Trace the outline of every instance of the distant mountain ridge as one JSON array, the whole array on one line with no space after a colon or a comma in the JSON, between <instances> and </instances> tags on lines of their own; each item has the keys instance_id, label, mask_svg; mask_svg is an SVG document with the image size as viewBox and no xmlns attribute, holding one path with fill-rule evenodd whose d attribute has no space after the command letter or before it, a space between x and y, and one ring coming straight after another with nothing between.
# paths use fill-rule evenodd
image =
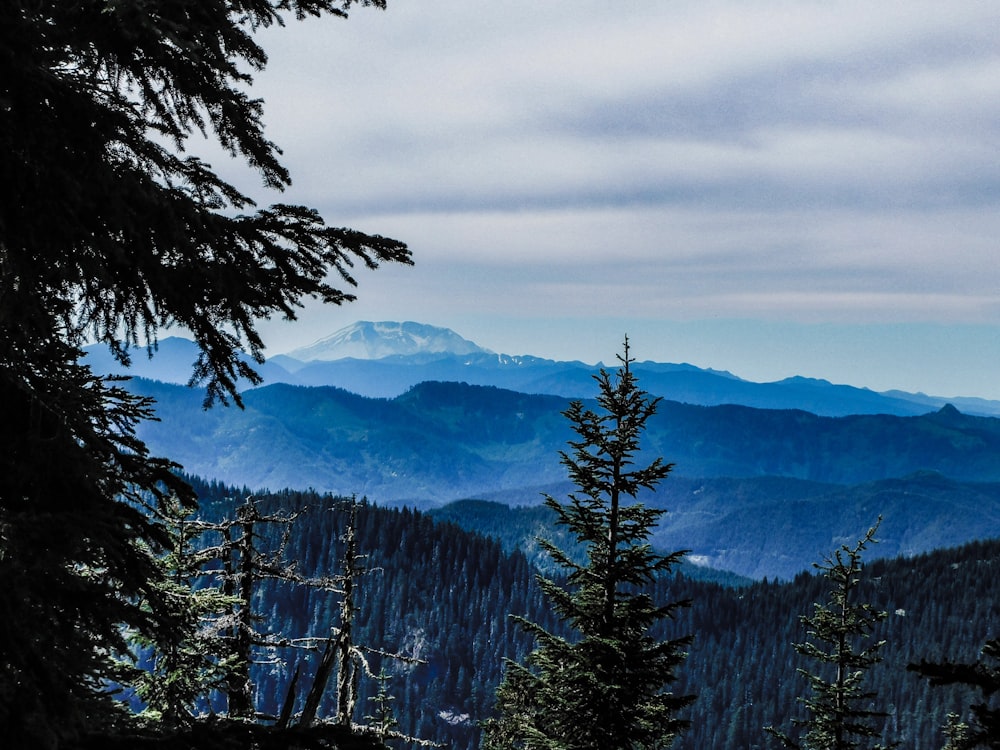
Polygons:
<instances>
[{"instance_id":1,"label":"distant mountain ridge","mask_svg":"<svg viewBox=\"0 0 1000 750\"><path fill-rule=\"evenodd\" d=\"M421 382L442 381L491 386L528 393L587 399L597 393L592 376L601 367L577 361L558 361L526 355L520 356L494 353L445 328L410 322L399 323L361 321L290 353L269 358L263 366L252 364L262 377L264 385L280 383L310 386L335 386L366 397L395 398ZM729 372L701 368L688 364L644 362L638 362L633 367L645 390L668 399L703 406L734 404L767 409L799 409L823 416L846 416L852 414L886 414L913 416L937 410L952 402L965 413L1000 417L1000 402L977 398L946 398L895 391L880 393L863 388L833 384L825 380L796 377L770 383L750 382ZM131 375L165 382L187 383L198 353L193 342L173 337L162 340L152 360L142 350L134 353L132 369L124 370L101 345L87 347L87 361L96 372Z\"/></svg>"},{"instance_id":2,"label":"distant mountain ridge","mask_svg":"<svg viewBox=\"0 0 1000 750\"><path fill-rule=\"evenodd\" d=\"M850 542L880 514L884 516L879 554L911 554L1000 534L1000 418L970 415L925 396L885 394L800 377L774 383L751 383L730 374L679 364L640 362L632 366L644 390L666 397L644 435L643 449L677 464L661 491L643 501L669 510L653 541L662 549L691 548L691 561L749 576L791 576L842 543ZM154 455L170 456L192 474L254 489L312 488L337 494L366 496L375 503L430 508L469 498L509 504L511 531L524 536L533 520L517 509L539 504L542 491L561 499L570 488L558 453L574 435L561 413L572 398L592 398L594 365L474 351L459 354L425 349L459 344L435 331L409 330L402 325L357 328L362 338L386 332L390 343L367 352L393 351L393 344L418 351L369 359L302 360L279 355L258 369L268 385L243 391L244 409L202 409L204 392L163 381L185 382L197 355L193 342L166 338L151 361L137 351L132 374L151 373L156 380L131 379L125 387L154 398L159 421L143 421L138 432ZM115 372L105 348L94 347L87 359L98 371ZM449 511L459 523L478 529L467 503ZM483 520L483 504L473 514Z\"/></svg>"},{"instance_id":3,"label":"distant mountain ridge","mask_svg":"<svg viewBox=\"0 0 1000 750\"><path fill-rule=\"evenodd\" d=\"M698 562L754 577L791 575L884 515L879 554L910 554L1000 534L1000 419L964 415L951 406L919 417L868 415L832 418L796 411L764 410L732 405L704 407L665 401L650 422L642 445L676 465L661 490L643 501L670 510L655 534L660 549L691 548ZM568 399L453 383L428 382L392 400L366 398L332 387L310 388L277 384L244 392L245 409L202 409L201 390L135 379L127 387L155 398L159 422L143 422L139 434L154 454L170 456L189 472L253 489L312 488L337 494L365 496L379 504L429 508L467 497L496 501L512 506L538 505L543 491L561 499L570 488L558 453L574 435L562 414Z\"/></svg>"},{"instance_id":4,"label":"distant mountain ridge","mask_svg":"<svg viewBox=\"0 0 1000 750\"><path fill-rule=\"evenodd\" d=\"M128 387L155 398L160 421L142 423L139 434L153 452L171 457L192 473L252 487L309 487L344 494L360 493L379 503L406 503L427 507L467 497L493 499L501 491L507 504L537 504L539 488L566 480L558 455L573 434L561 412L569 405L566 398L455 383L427 382L392 400L365 398L334 387L305 388L281 383L244 392L245 409L202 409L202 391L149 381L132 381ZM735 405L704 407L664 400L648 426L644 449L676 463L675 474L691 477L784 477L821 483L858 484L930 470L959 481L1000 482L1000 419L963 415L951 406L922 416L862 415L823 418L803 411L759 409Z\"/></svg>"}]
</instances>

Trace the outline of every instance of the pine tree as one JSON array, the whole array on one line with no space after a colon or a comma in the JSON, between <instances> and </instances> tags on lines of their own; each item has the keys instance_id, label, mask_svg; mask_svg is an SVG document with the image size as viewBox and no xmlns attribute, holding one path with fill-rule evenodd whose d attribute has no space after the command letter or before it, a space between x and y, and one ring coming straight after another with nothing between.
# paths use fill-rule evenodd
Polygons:
<instances>
[{"instance_id":1,"label":"pine tree","mask_svg":"<svg viewBox=\"0 0 1000 750\"><path fill-rule=\"evenodd\" d=\"M971 705L973 724L969 726L948 724L952 729L948 736L949 748L960 750L982 747L1000 750L1000 709L994 696L1000 695L1000 639L991 639L982 649L983 658L972 664L949 662L929 662L925 659L908 665L908 670L917 672L921 677L929 678L931 684L936 686L957 684L973 687L983 695L983 701Z\"/></svg>"},{"instance_id":2,"label":"pine tree","mask_svg":"<svg viewBox=\"0 0 1000 750\"><path fill-rule=\"evenodd\" d=\"M0 719L10 743L46 747L117 720L105 691L115 671L111 655L124 649L123 625L161 640L184 638L169 616L157 556L169 543L166 533L141 508L174 495L191 504L194 494L172 474L169 461L153 459L135 435L136 425L152 415L150 403L95 375L82 361L81 345L88 339L105 343L126 364L135 346L154 350L159 330L175 325L191 333L201 350L192 379L206 384L207 400L238 401L238 379L259 380L242 353L262 362L262 343L255 321L277 314L290 318L307 297L338 305L354 298L327 278L352 286L353 263L411 262L406 246L395 240L327 226L312 208L279 204L262 209L185 149L204 134L257 171L268 189L281 190L290 183L276 146L264 136L262 103L249 97L252 75L264 67L267 57L252 34L289 16L345 15L353 5L384 6L384 0L213 0L189 4L159 0L82 0L74 2L6 1L0 4L0 180L6 190L0 205L0 479Z\"/></svg>"},{"instance_id":3,"label":"pine tree","mask_svg":"<svg viewBox=\"0 0 1000 750\"><path fill-rule=\"evenodd\" d=\"M157 638L141 632L134 633L129 641L147 663L135 665L125 661L123 678L145 705L143 717L174 727L188 726L194 721L197 702L224 688L229 676L229 666L223 640L211 624L237 603L235 597L224 595L221 585L206 582L206 564L214 559L213 550L207 549L203 537L208 532L218 531L218 526L195 518L193 510L174 498L162 504L157 514L163 521L170 537L170 548L159 560L165 575L158 591L169 604L169 611L163 615L176 622L181 638L167 638L162 644ZM150 608L160 600L155 599L145 605Z\"/></svg>"},{"instance_id":4,"label":"pine tree","mask_svg":"<svg viewBox=\"0 0 1000 750\"><path fill-rule=\"evenodd\" d=\"M543 539L539 541L566 575L564 585L553 578L538 578L543 591L572 637L563 637L525 619L516 618L538 644L523 665L510 662L497 694L498 717L486 723L485 746L493 750L520 748L559 750L667 747L687 723L677 715L694 697L668 693L691 638L659 640L649 633L652 626L672 616L689 601L655 604L646 587L680 561L683 551L664 556L653 552L648 539L662 512L634 501L642 490L653 490L673 467L659 458L637 467L640 435L659 404L637 386L626 338L620 367L613 376L603 369L596 377L600 390L597 413L576 400L565 413L578 437L560 457L577 489L565 505L548 496L545 502L586 552L586 562L576 562L570 553Z\"/></svg>"},{"instance_id":5,"label":"pine tree","mask_svg":"<svg viewBox=\"0 0 1000 750\"><path fill-rule=\"evenodd\" d=\"M948 714L946 723L943 730L946 740L942 750L962 750L969 747L968 741L969 735L969 728L967 724L961 721L961 717L957 714L952 712Z\"/></svg>"},{"instance_id":6,"label":"pine tree","mask_svg":"<svg viewBox=\"0 0 1000 750\"><path fill-rule=\"evenodd\" d=\"M795 644L795 650L816 664L813 670L801 669L797 670L809 680L812 696L799 699L809 713L809 718L795 721L803 730L798 741L774 727L767 727L768 732L779 739L785 747L806 750L852 750L869 746L876 750L891 746L869 742L881 737L874 721L887 715L872 707L877 695L864 689L866 672L882 659L879 653L885 640L861 645L873 635L876 625L888 616L869 603L855 601L862 568L862 552L874 541L882 517L853 547L843 546L821 563L813 564L830 583L830 598L828 603L816 603L812 614L801 618L808 631L809 640Z\"/></svg>"},{"instance_id":7,"label":"pine tree","mask_svg":"<svg viewBox=\"0 0 1000 750\"><path fill-rule=\"evenodd\" d=\"M391 676L383 667L375 678L379 686L377 693L368 699L374 704L373 713L365 716L365 722L383 741L392 734L398 725L392 705L396 698L389 692L389 684Z\"/></svg>"}]
</instances>

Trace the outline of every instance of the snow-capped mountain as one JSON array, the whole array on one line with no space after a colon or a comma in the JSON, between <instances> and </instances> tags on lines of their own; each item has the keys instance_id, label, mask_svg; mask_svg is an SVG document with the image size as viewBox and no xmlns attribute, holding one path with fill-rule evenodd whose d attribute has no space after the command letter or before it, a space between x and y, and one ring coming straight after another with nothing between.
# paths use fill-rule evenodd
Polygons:
<instances>
[{"instance_id":1,"label":"snow-capped mountain","mask_svg":"<svg viewBox=\"0 0 1000 750\"><path fill-rule=\"evenodd\" d=\"M316 361L330 361L347 358L373 360L396 355L406 356L427 353L440 353L458 355L491 352L456 334L453 330L412 322L381 322L359 321L311 344L289 352L287 356L303 362Z\"/></svg>"},{"instance_id":2,"label":"snow-capped mountain","mask_svg":"<svg viewBox=\"0 0 1000 750\"><path fill-rule=\"evenodd\" d=\"M300 386L334 386L369 398L395 398L423 381L456 382L493 387L530 394L545 394L573 398L593 398L597 387L592 377L602 365L551 360L527 355L496 354L446 328L411 322L367 322L361 321L289 354L270 357L264 365L246 361L261 375L264 385L279 383ZM762 409L796 409L823 416L866 414L920 415L939 410L949 402L966 414L1000 417L1000 402L974 398L947 398L894 391L879 393L870 390L797 376L773 383L750 382L724 371L702 369L691 365L641 361L632 366L645 390L669 400L704 406L735 404ZM122 367L103 345L86 346L86 362L96 373L128 375L173 383L187 383L199 352L194 342L172 336L161 341L151 360L141 348L134 353L131 369ZM240 381L241 388L251 387L250 382Z\"/></svg>"}]
</instances>

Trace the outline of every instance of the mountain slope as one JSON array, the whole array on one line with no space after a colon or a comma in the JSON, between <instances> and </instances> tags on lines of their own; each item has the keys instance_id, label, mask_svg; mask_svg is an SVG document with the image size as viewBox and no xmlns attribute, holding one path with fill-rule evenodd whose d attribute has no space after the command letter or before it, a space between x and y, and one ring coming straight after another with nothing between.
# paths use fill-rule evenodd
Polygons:
<instances>
[{"instance_id":1,"label":"mountain slope","mask_svg":"<svg viewBox=\"0 0 1000 750\"><path fill-rule=\"evenodd\" d=\"M142 425L142 435L153 450L173 457L195 473L253 486L309 486L343 492L366 492L380 502L407 501L434 504L488 492L545 485L565 478L557 456L572 434L561 412L569 404L566 399L456 383L424 383L395 399L367 399L336 388L305 388L279 384L244 392L245 410L219 408L202 412L200 391L136 380L132 387L157 399L160 422ZM691 477L749 477L769 475L840 484L855 484L930 470L962 481L1000 481L1000 419L963 415L952 407L917 417L863 415L835 418L788 410L765 410L739 406L700 407L665 400L646 431L645 449L676 463L676 474Z\"/></svg>"},{"instance_id":2,"label":"mountain slope","mask_svg":"<svg viewBox=\"0 0 1000 750\"><path fill-rule=\"evenodd\" d=\"M433 523L426 514L363 505L358 512L357 543L373 574L362 577L357 588L356 643L420 656L424 664L403 667L370 654L374 674L384 665L393 675L389 687L401 729L462 750L476 750L477 723L488 716L505 657L521 661L533 643L508 614L522 615L555 633L565 632L543 599L526 557L448 523ZM678 750L733 750L766 745L765 725L785 726L802 712L797 697L808 695L808 682L796 669L809 666L792 647L807 636L799 618L826 596L823 579L804 574L787 583L763 582L732 588L670 575L655 582L653 601L691 600L657 637L695 636L671 691L698 696L684 715L692 724L674 743ZM889 614L871 636L884 641L883 661L871 668L865 687L876 695L877 707L888 711L885 740L909 749L941 747L940 729L947 713L968 705L971 695L948 687L932 688L904 669L907 663L923 657L972 661L1000 620L1000 577L997 573L1000 541L993 540L912 557L880 561L867 554L856 597ZM258 499L264 512L308 510L284 542L279 528L261 528L261 546L270 550L284 543L289 557L300 561L300 572L307 576L334 575L343 550L344 514L330 498L286 492ZM269 580L260 589L262 628L294 637L310 635L328 624L338 601L331 593L283 589ZM261 711L277 713L296 667L302 666L302 681L308 685L318 654L279 652L254 669ZM215 486L212 492L201 492L203 513L231 513L235 490ZM362 715L378 684L362 675L358 708ZM321 712L333 710L328 696ZM852 528L852 541L864 531ZM814 560L833 551L825 547Z\"/></svg>"},{"instance_id":3,"label":"mountain slope","mask_svg":"<svg viewBox=\"0 0 1000 750\"><path fill-rule=\"evenodd\" d=\"M647 505L668 510L651 539L657 548L666 551L689 548L688 562L757 579L764 577L790 579L828 552L850 541L882 515L880 543L871 550L870 558L908 556L977 539L1000 537L1000 483L957 482L932 472L919 472L909 476L848 486L776 477L708 478L669 477L655 495L642 498ZM458 501L430 511L432 516L453 522L464 528L498 538L508 549L521 548L536 565L543 556L535 541L536 536L556 537L562 547L569 543L552 527L553 513L545 507L520 507L482 501ZM546 489L561 502L573 488L567 482Z\"/></svg>"},{"instance_id":4,"label":"mountain slope","mask_svg":"<svg viewBox=\"0 0 1000 750\"><path fill-rule=\"evenodd\" d=\"M378 359L391 356L437 353L462 355L488 352L475 344L463 338L449 329L412 322L381 322L359 321L305 347L289 352L287 356L304 362L337 360L345 358L366 359Z\"/></svg>"},{"instance_id":5,"label":"mountain slope","mask_svg":"<svg viewBox=\"0 0 1000 750\"><path fill-rule=\"evenodd\" d=\"M677 464L661 492L644 500L671 511L656 537L659 548L690 548L706 564L751 576L788 576L883 513L886 554L908 554L1000 532L1000 420L966 416L952 409L918 417L868 416L828 418L795 411L772 411L733 406L703 407L664 401L645 435L647 450ZM369 497L373 502L431 507L464 498L498 499L513 505L538 505L541 489L561 498L569 487L558 455L573 435L562 414L566 399L451 383L424 383L396 399L366 399L339 389L276 385L245 392L245 409L201 409L202 393L177 386L138 381L131 386L157 398L161 421L143 424L140 434L155 454L171 456L192 473L254 488L308 488Z\"/></svg>"}]
</instances>

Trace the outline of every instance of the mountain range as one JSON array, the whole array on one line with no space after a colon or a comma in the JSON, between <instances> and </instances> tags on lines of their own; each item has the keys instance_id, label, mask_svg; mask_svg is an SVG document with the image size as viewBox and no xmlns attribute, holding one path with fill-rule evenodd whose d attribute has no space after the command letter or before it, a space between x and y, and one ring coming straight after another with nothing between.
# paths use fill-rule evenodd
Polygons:
<instances>
[{"instance_id":1,"label":"mountain range","mask_svg":"<svg viewBox=\"0 0 1000 750\"><path fill-rule=\"evenodd\" d=\"M585 398L597 395L592 375L603 365L558 361L527 355L495 354L448 329L411 322L358 322L310 345L268 359L263 366L255 366L266 385L281 383L306 386L335 386L366 397L393 398L424 381L445 381L492 386L526 393ZM671 400L702 406L733 404L769 409L799 409L823 416L870 414L918 415L937 410L949 402L967 414L1000 416L1000 402L971 397L941 397L895 391L882 392L810 378L794 377L771 383L752 382L725 371L699 368L691 364L638 362L633 367L645 390ZM181 384L188 382L198 352L193 341L171 336L159 343L152 359L142 350L136 352L129 370L114 361L104 346L87 347L87 361L97 373L123 374Z\"/></svg>"},{"instance_id":2,"label":"mountain range","mask_svg":"<svg viewBox=\"0 0 1000 750\"><path fill-rule=\"evenodd\" d=\"M1000 419L963 415L952 406L921 416L865 415L822 417L801 411L760 409L734 405L704 407L664 400L643 437L649 455L663 455L676 466L658 492L642 501L670 511L656 534L657 547L691 549L696 561L751 577L795 575L822 552L851 539L881 515L885 518L879 554L910 554L1000 534ZM564 397L528 394L460 383L424 382L396 399L370 399L336 388L277 384L244 392L245 409L202 408L203 393L193 388L136 379L129 387L155 398L160 421L143 423L140 435L155 454L170 456L191 473L254 489L309 488L336 494L366 496L377 504L435 508L470 497L514 507L538 505L544 492L561 499L570 488L558 457L572 433L561 413L569 403Z\"/></svg>"},{"instance_id":3,"label":"mountain range","mask_svg":"<svg viewBox=\"0 0 1000 750\"><path fill-rule=\"evenodd\" d=\"M196 355L190 341L165 339L152 361L137 357L135 371L149 373L155 364L158 380L134 378L127 387L156 399L158 421L143 422L139 432L153 453L175 459L188 473L256 490L294 488L368 497L373 503L431 509L470 529L497 536L530 553L540 526L537 514L543 492L560 499L571 489L558 456L573 435L563 413L572 398L592 397L594 365L492 354L445 330L411 324L361 324L309 347L310 362L288 356L272 358L261 370L270 383L243 391L244 408L202 408L204 392L181 385ZM643 502L669 510L653 539L659 549L691 549L690 561L751 577L791 577L831 549L855 539L880 515L884 518L877 555L910 555L1000 534L1000 419L968 413L907 394L884 394L802 378L768 384L749 383L729 373L646 361L633 366L642 388L665 397L643 438L646 450L676 464L670 478ZM366 395L321 383L338 373L386 392L389 382L406 389L392 397ZM377 358L323 359L344 351ZM101 351L91 349L90 363L101 370ZM284 382L312 373L310 384ZM515 382L519 388L499 387L497 382ZM399 348L411 353L381 355Z\"/></svg>"}]
</instances>

